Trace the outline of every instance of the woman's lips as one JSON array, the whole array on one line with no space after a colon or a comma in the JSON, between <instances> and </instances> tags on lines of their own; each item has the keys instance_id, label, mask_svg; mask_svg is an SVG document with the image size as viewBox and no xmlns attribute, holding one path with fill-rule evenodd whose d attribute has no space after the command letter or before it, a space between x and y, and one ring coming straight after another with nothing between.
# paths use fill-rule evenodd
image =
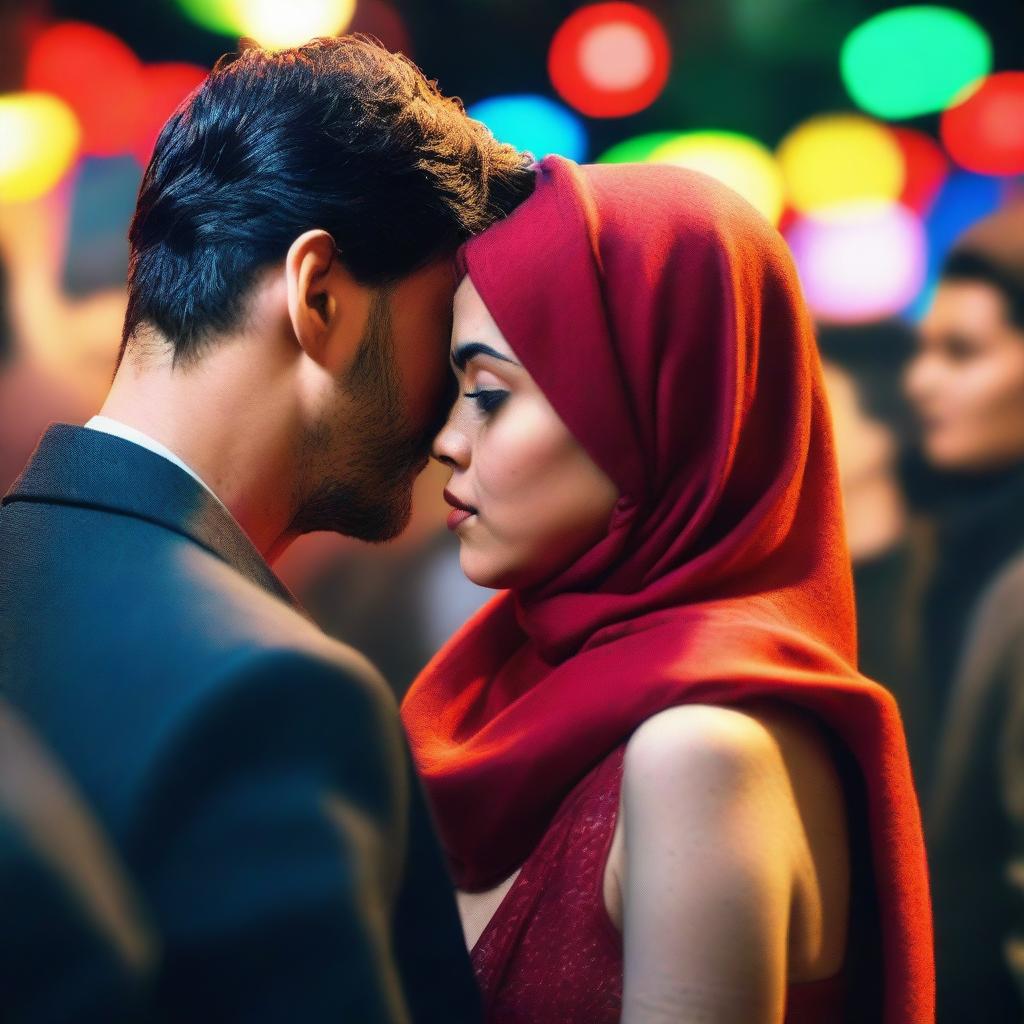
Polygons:
<instances>
[{"instance_id":1,"label":"woman's lips","mask_svg":"<svg viewBox=\"0 0 1024 1024\"><path fill-rule=\"evenodd\" d=\"M477 510L471 506L457 498L446 489L444 492L444 499L449 505L453 507L447 519L447 525L448 529L454 531L461 524L472 516L476 514Z\"/></svg>"},{"instance_id":2,"label":"woman's lips","mask_svg":"<svg viewBox=\"0 0 1024 1024\"><path fill-rule=\"evenodd\" d=\"M449 514L447 520L447 527L450 531L454 531L465 521L475 514L465 509L455 508Z\"/></svg>"}]
</instances>

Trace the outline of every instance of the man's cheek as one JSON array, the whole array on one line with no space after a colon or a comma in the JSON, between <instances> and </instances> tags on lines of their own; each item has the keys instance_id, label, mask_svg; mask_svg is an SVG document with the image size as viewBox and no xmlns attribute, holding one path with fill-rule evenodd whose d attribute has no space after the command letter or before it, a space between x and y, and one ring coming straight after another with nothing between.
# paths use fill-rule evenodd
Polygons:
<instances>
[{"instance_id":1,"label":"man's cheek","mask_svg":"<svg viewBox=\"0 0 1024 1024\"><path fill-rule=\"evenodd\" d=\"M442 344L440 353L436 354L429 351L435 346L424 344L417 355L409 361L403 374L407 406L410 419L422 428L439 426L457 395L457 384L447 365L447 347Z\"/></svg>"}]
</instances>

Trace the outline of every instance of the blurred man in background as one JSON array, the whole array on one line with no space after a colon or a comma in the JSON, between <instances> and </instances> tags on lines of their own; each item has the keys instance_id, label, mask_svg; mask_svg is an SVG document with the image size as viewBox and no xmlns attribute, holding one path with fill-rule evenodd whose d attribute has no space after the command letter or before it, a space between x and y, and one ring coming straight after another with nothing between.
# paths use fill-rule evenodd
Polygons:
<instances>
[{"instance_id":1,"label":"blurred man in background","mask_svg":"<svg viewBox=\"0 0 1024 1024\"><path fill-rule=\"evenodd\" d=\"M1018 1024L1024 1011L1021 997L1024 962L1014 936L1024 931L1024 603L1024 455L1024 209L1018 205L980 222L958 241L947 260L931 307L920 326L920 343L906 375L906 389L920 419L923 458L906 475L915 509L926 517L932 531L932 557L922 595L919 628L920 657L928 698L929 763L918 765L932 866L936 926L939 1022L945 1024L979 1021Z\"/></svg>"},{"instance_id":2,"label":"blurred man in background","mask_svg":"<svg viewBox=\"0 0 1024 1024\"><path fill-rule=\"evenodd\" d=\"M913 332L896 320L854 325L827 325L819 328L818 335L835 434L848 542L853 563L858 619L859 668L868 676L892 689L904 709L916 698L908 675L909 627L906 618L913 563L908 514L900 473L900 462L909 446L913 427L910 409L899 383L912 347Z\"/></svg>"},{"instance_id":3,"label":"blurred man in background","mask_svg":"<svg viewBox=\"0 0 1024 1024\"><path fill-rule=\"evenodd\" d=\"M46 426L56 420L81 423L97 409L102 396L95 386L104 379L108 385L117 348L110 343L109 331L116 330L124 311L123 297L106 291L77 301L62 294L57 281L58 272L47 227L52 225L46 203L0 207L0 493L5 492L20 472ZM108 334L102 347L93 342L103 332Z\"/></svg>"}]
</instances>

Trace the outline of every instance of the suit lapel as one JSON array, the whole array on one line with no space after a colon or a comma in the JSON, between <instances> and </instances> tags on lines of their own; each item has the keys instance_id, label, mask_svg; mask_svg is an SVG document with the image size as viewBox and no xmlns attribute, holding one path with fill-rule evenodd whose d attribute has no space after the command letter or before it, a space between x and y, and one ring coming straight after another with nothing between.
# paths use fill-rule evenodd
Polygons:
<instances>
[{"instance_id":1,"label":"suit lapel","mask_svg":"<svg viewBox=\"0 0 1024 1024\"><path fill-rule=\"evenodd\" d=\"M224 560L243 576L298 609L298 603L256 549L229 512L190 475L160 455L130 441L101 432L65 424L54 424L46 431L25 470L0 503L23 501L76 505L132 516L164 527L191 539Z\"/></svg>"}]
</instances>

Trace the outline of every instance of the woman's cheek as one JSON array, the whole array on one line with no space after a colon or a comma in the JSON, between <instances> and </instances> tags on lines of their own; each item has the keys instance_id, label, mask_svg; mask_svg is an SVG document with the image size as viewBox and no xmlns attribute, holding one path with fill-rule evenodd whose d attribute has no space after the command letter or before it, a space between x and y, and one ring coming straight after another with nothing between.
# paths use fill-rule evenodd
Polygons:
<instances>
[{"instance_id":1,"label":"woman's cheek","mask_svg":"<svg viewBox=\"0 0 1024 1024\"><path fill-rule=\"evenodd\" d=\"M559 423L552 424L528 405L508 409L509 414L494 423L479 446L475 458L482 508L497 517L499 511L516 516L541 501L561 470L564 441L560 436L565 430Z\"/></svg>"}]
</instances>

